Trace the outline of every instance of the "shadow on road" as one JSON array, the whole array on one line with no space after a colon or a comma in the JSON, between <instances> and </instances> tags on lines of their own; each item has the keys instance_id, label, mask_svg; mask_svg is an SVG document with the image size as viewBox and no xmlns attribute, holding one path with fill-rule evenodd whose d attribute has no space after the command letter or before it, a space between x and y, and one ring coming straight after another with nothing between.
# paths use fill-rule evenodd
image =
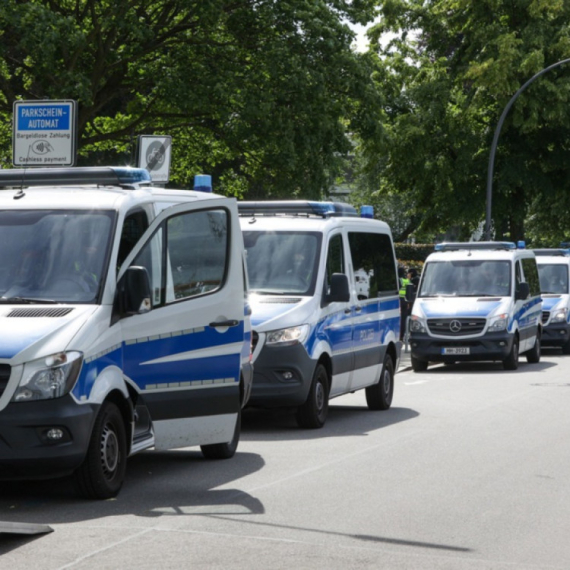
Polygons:
<instances>
[{"instance_id":1,"label":"shadow on road","mask_svg":"<svg viewBox=\"0 0 570 570\"><path fill-rule=\"evenodd\" d=\"M416 373L418 377L435 373L440 374L444 373L449 374L457 373L468 374L494 373L507 374L524 374L541 372L552 368L558 366L557 362L542 361L536 364L530 364L521 359L518 369L513 371L504 370L503 366L501 362L457 362L453 364L448 364L436 363L430 364L429 368L424 372Z\"/></svg>"},{"instance_id":2,"label":"shadow on road","mask_svg":"<svg viewBox=\"0 0 570 570\"><path fill-rule=\"evenodd\" d=\"M257 454L238 452L232 459L225 461L206 461L199 450L164 452L150 451L141 453L129 459L126 480L118 497L107 501L88 501L80 498L72 478L44 481L20 482L3 482L0 491L0 520L52 525L99 519L110 516L131 515L146 517L155 517L173 515L244 515L264 513L264 507L259 500L239 489L215 489L259 470L265 465L263 459ZM0 555L29 542L28 538L11 535L0 535Z\"/></svg>"},{"instance_id":3,"label":"shadow on road","mask_svg":"<svg viewBox=\"0 0 570 570\"><path fill-rule=\"evenodd\" d=\"M321 439L325 437L350 436L365 436L371 432L388 426L415 418L420 415L417 411L406 408L399 408L393 407L385 411L371 411L363 406L351 406L335 404L333 399L329 406L328 418L323 428L314 430L300 429L296 423L294 409L275 409L247 408L242 415L242 439L249 441L282 440L304 440Z\"/></svg>"}]
</instances>

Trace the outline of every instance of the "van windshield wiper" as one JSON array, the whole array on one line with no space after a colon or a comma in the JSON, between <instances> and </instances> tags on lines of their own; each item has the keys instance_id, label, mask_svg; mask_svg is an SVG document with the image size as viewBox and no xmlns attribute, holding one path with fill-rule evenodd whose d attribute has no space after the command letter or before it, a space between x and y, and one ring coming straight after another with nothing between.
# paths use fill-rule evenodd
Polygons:
<instances>
[{"instance_id":1,"label":"van windshield wiper","mask_svg":"<svg viewBox=\"0 0 570 570\"><path fill-rule=\"evenodd\" d=\"M29 298L16 296L17 297L10 297L8 298L4 297L0 297L0 304L58 304L58 301L53 300L49 299L33 298Z\"/></svg>"}]
</instances>

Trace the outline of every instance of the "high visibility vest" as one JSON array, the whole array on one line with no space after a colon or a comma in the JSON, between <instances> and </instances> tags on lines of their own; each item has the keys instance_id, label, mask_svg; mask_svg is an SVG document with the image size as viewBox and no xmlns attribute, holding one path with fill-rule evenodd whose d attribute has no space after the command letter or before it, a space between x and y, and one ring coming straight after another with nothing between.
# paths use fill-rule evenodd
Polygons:
<instances>
[{"instance_id":1,"label":"high visibility vest","mask_svg":"<svg viewBox=\"0 0 570 570\"><path fill-rule=\"evenodd\" d=\"M406 286L412 283L411 282L410 280L406 278L400 278L400 285L399 296L403 298L406 296Z\"/></svg>"}]
</instances>

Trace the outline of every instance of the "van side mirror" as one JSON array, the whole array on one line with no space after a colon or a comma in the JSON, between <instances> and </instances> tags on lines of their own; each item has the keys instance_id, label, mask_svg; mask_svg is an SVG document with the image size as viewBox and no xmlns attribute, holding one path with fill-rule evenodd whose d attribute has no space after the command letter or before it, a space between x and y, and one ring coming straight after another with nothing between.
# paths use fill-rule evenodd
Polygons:
<instances>
[{"instance_id":1,"label":"van side mirror","mask_svg":"<svg viewBox=\"0 0 570 570\"><path fill-rule=\"evenodd\" d=\"M340 302L348 302L350 299L349 285L348 278L345 274L335 273L331 276L330 285L330 291L325 297L325 303Z\"/></svg>"},{"instance_id":2,"label":"van side mirror","mask_svg":"<svg viewBox=\"0 0 570 570\"><path fill-rule=\"evenodd\" d=\"M152 309L152 300L149 275L145 267L135 266L131 266L127 270L119 282L117 288L119 315L126 316L137 314L142 314L148 312Z\"/></svg>"},{"instance_id":3,"label":"van side mirror","mask_svg":"<svg viewBox=\"0 0 570 570\"><path fill-rule=\"evenodd\" d=\"M405 295L405 299L408 303L412 303L415 301L416 295L416 286L413 284L407 284L406 287Z\"/></svg>"},{"instance_id":4,"label":"van side mirror","mask_svg":"<svg viewBox=\"0 0 570 570\"><path fill-rule=\"evenodd\" d=\"M517 285L515 293L515 300L526 300L530 295L530 291L529 284L526 282L522 282Z\"/></svg>"}]
</instances>

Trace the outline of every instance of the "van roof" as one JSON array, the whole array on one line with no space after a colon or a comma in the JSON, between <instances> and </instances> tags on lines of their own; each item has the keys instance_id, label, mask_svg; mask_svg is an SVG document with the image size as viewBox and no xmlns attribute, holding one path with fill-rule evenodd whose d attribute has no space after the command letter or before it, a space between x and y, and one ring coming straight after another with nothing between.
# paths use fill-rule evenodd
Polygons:
<instances>
[{"instance_id":1,"label":"van roof","mask_svg":"<svg viewBox=\"0 0 570 570\"><path fill-rule=\"evenodd\" d=\"M190 200L203 200L221 198L221 196L207 192L167 189L151 186L149 173L144 169L100 167L75 168L0 169L0 203L3 209L59 208L76 209L108 209L119 210L123 204L133 205L137 203L162 202L180 203Z\"/></svg>"}]
</instances>

